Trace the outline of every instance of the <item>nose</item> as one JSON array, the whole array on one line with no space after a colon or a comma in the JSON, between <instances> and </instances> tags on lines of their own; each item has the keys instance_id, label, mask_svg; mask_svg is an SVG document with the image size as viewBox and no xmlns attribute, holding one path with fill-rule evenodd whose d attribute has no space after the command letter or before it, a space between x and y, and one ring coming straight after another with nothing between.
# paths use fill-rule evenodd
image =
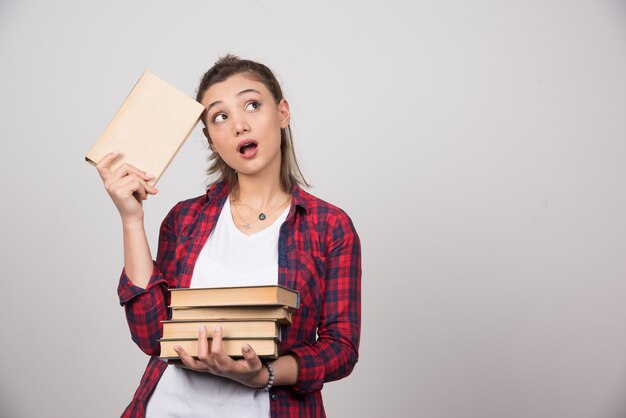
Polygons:
<instances>
[{"instance_id":1,"label":"nose","mask_svg":"<svg viewBox=\"0 0 626 418\"><path fill-rule=\"evenodd\" d=\"M246 133L250 131L250 127L248 123L245 118L245 117L241 116L234 122L235 136L238 136L245 133Z\"/></svg>"}]
</instances>

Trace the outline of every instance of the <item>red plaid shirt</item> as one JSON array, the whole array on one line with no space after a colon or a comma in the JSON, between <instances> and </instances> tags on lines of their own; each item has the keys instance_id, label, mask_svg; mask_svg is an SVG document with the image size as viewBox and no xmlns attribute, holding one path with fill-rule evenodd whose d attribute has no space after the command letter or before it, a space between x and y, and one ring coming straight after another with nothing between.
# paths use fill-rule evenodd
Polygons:
<instances>
[{"instance_id":1,"label":"red plaid shirt","mask_svg":"<svg viewBox=\"0 0 626 418\"><path fill-rule=\"evenodd\" d=\"M292 193L292 203L287 219L280 228L279 242L278 281L280 285L297 289L301 296L300 308L294 311L291 325L284 328L279 348L280 355L291 354L297 356L300 366L297 385L274 387L269 392L271 417L325 417L320 390L325 382L341 379L350 374L358 358L360 327L361 260L359 239L350 219L344 212L294 186ZM147 289L134 286L123 271L118 288L120 303L124 306L132 338L142 350L151 357L134 397L121 417L144 417L146 404L167 365L157 358L160 349L158 341L162 334L162 321L170 317L168 288L189 287L197 257L215 225L228 195L228 187L222 182L209 188L205 195L178 203L170 212L161 225L157 257Z\"/></svg>"}]
</instances>

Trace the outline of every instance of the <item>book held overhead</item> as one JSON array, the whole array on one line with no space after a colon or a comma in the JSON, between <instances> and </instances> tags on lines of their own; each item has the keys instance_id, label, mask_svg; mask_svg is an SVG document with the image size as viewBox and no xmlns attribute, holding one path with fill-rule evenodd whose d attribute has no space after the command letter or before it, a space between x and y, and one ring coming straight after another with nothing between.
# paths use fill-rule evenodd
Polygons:
<instances>
[{"instance_id":1,"label":"book held overhead","mask_svg":"<svg viewBox=\"0 0 626 418\"><path fill-rule=\"evenodd\" d=\"M120 152L121 156L116 159L111 166L112 171L124 163L128 163L154 176L148 183L154 186L194 128L204 110L204 106L164 81L149 71L145 71L141 76L102 134L85 156L86 161L95 165L106 155L112 152Z\"/></svg>"}]
</instances>

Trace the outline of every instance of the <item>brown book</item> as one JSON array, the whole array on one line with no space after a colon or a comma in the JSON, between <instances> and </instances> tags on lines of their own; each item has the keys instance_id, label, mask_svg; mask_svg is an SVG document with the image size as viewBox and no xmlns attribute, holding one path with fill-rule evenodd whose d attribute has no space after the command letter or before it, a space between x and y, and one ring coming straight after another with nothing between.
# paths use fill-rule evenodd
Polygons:
<instances>
[{"instance_id":1,"label":"brown book","mask_svg":"<svg viewBox=\"0 0 626 418\"><path fill-rule=\"evenodd\" d=\"M213 321L228 320L246 321L267 320L274 320L283 325L291 323L291 308L284 306L229 306L223 307L219 306L217 307L184 307L172 308L172 320L179 321L188 320L186 321L197 320Z\"/></svg>"},{"instance_id":2,"label":"brown book","mask_svg":"<svg viewBox=\"0 0 626 418\"><path fill-rule=\"evenodd\" d=\"M147 183L155 185L197 123L204 109L202 105L159 78L150 71L145 71L97 141L84 158L94 166L108 153L115 151L122 153L111 166L113 170L125 162L156 176Z\"/></svg>"},{"instance_id":3,"label":"brown book","mask_svg":"<svg viewBox=\"0 0 626 418\"><path fill-rule=\"evenodd\" d=\"M269 321L169 321L162 321L163 325L163 339L197 339L200 325L203 324L207 327L207 336L212 339L214 328L218 325L222 327L222 334L224 339L261 338L274 338L280 341L280 328L276 321L269 320Z\"/></svg>"},{"instance_id":4,"label":"brown book","mask_svg":"<svg viewBox=\"0 0 626 418\"><path fill-rule=\"evenodd\" d=\"M274 339L270 338L266 339L257 339L250 338L246 339L222 339L222 347L225 353L232 357L242 357L242 353L241 349L243 344L249 344L254 350L258 356L268 359L274 359L278 357L278 342ZM197 357L198 339L160 339L161 352L159 357L163 359L179 359L178 354L173 350L174 346L179 345L192 357ZM210 351L211 339L209 339L208 343Z\"/></svg>"},{"instance_id":5,"label":"brown book","mask_svg":"<svg viewBox=\"0 0 626 418\"><path fill-rule=\"evenodd\" d=\"M225 287L217 288L178 288L170 289L171 298L170 307L188 307L211 306L241 306L250 305L265 306L269 305L282 306L287 306L293 308L298 308L299 304L299 292L279 285L267 285L265 286Z\"/></svg>"}]
</instances>

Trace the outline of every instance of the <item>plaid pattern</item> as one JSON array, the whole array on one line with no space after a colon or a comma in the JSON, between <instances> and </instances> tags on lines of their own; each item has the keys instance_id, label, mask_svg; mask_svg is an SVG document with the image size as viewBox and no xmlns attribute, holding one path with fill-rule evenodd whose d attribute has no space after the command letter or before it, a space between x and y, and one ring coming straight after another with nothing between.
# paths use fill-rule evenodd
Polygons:
<instances>
[{"instance_id":1,"label":"plaid pattern","mask_svg":"<svg viewBox=\"0 0 626 418\"><path fill-rule=\"evenodd\" d=\"M293 312L292 325L283 328L279 351L281 355L292 353L298 358L300 369L297 385L289 387L275 387L269 392L271 417L325 417L321 394L324 382L337 380L349 375L358 359L361 307L361 264L359 239L350 219L344 212L294 186L290 211L279 232L279 284L298 290L301 296L301 308ZM228 195L226 183L220 183L209 188L205 195L178 203L170 212L161 225L157 257L149 284L146 289L134 286L123 270L118 287L120 302L124 307L132 338L142 350L151 357L132 401L124 412L123 417L145 417L145 405L167 365L157 358L162 328L160 321L170 317L168 288L189 287L195 263L201 250L217 220Z\"/></svg>"}]
</instances>

